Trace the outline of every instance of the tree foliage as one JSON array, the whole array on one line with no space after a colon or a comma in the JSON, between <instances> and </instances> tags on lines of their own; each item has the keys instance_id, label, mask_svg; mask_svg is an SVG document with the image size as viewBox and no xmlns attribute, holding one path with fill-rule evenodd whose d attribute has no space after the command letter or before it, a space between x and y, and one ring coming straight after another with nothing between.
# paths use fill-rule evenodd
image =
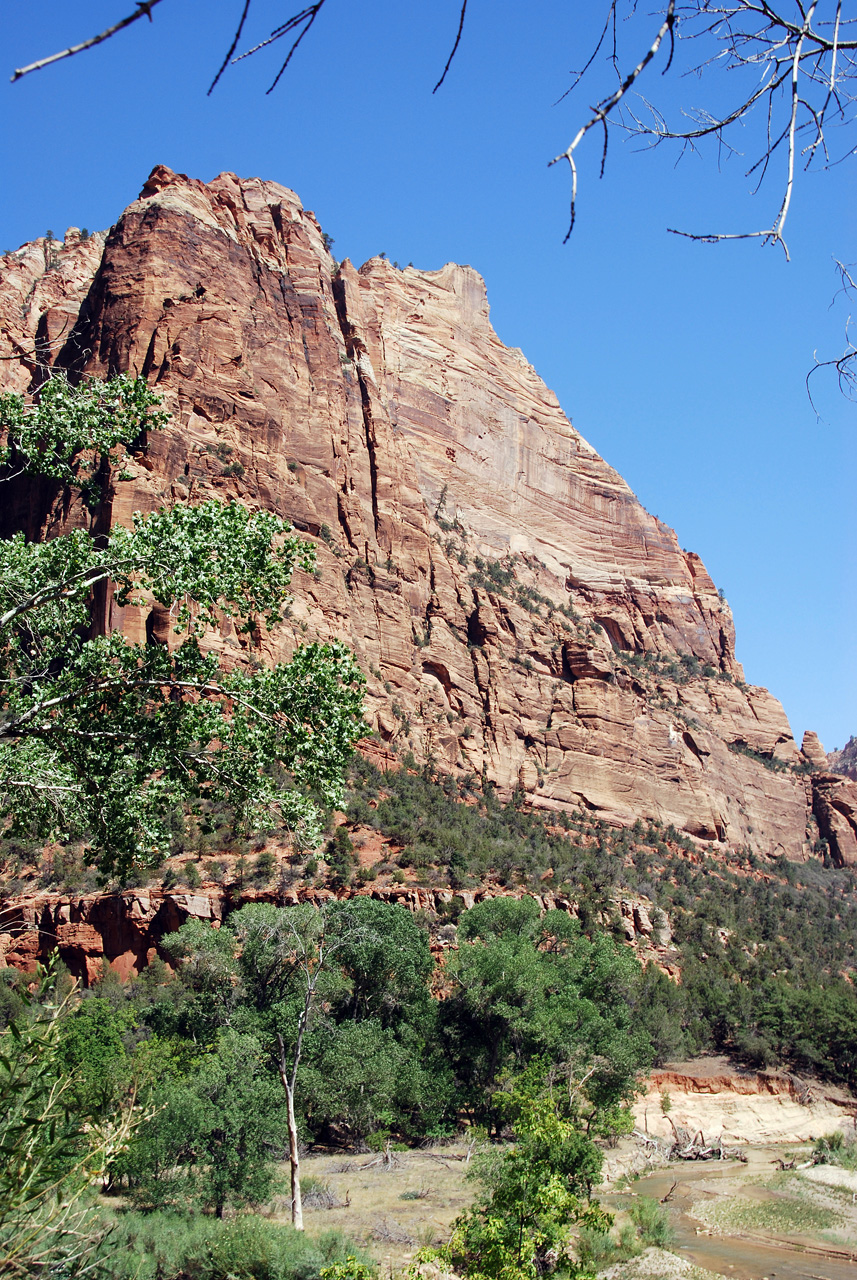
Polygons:
<instances>
[{"instance_id":1,"label":"tree foliage","mask_svg":"<svg viewBox=\"0 0 857 1280\"><path fill-rule=\"evenodd\" d=\"M167 1081L158 1094L158 1111L130 1146L121 1164L132 1184L136 1202L185 1208L191 1203L222 1217L225 1206L257 1205L268 1197L274 1176L274 1162L285 1151L285 1102L267 1066L263 1047L255 1037L226 1028L220 1031L209 1051L196 1057L191 1073Z\"/></svg>"},{"instance_id":2,"label":"tree foliage","mask_svg":"<svg viewBox=\"0 0 857 1280\"><path fill-rule=\"evenodd\" d=\"M158 408L161 399L151 393L144 379L119 376L106 381L94 379L74 388L62 371L53 371L32 402L17 394L0 394L0 431L3 437L0 454L0 484L22 476L42 476L82 492L85 501L94 505L101 495L103 482L110 470L121 466L130 447L147 433L165 426L168 415Z\"/></svg>"},{"instance_id":3,"label":"tree foliage","mask_svg":"<svg viewBox=\"0 0 857 1280\"><path fill-rule=\"evenodd\" d=\"M612 1220L591 1197L592 1186L599 1181L602 1154L583 1131L567 1097L545 1088L539 1077L539 1064L534 1063L499 1101L514 1124L515 1142L511 1148L489 1150L476 1158L473 1175L483 1187L483 1197L453 1224L451 1240L438 1255L469 1280L533 1280L558 1271L577 1280L590 1280L592 1273L574 1259L571 1230L576 1223L591 1229L606 1230Z\"/></svg>"},{"instance_id":4,"label":"tree foliage","mask_svg":"<svg viewBox=\"0 0 857 1280\"><path fill-rule=\"evenodd\" d=\"M254 643L281 619L293 570L313 566L313 549L272 514L214 501L135 516L131 528L115 527L106 537L79 530L42 542L28 542L22 533L0 543L0 815L9 820L8 834L86 840L103 873L125 876L136 866L157 865L169 844L169 815L176 805L197 809L203 801L227 801L242 825L262 829L274 816L312 843L320 838L320 808L341 803L343 764L362 730L362 675L342 643L299 645L290 662L230 669L207 645L208 635L228 619ZM128 438L153 400L139 383L73 389L57 379L43 389L32 437L50 442L43 452L31 447L27 467L66 478L71 456L88 438L103 460L111 441ZM94 591L109 584L117 606L158 607L170 616L175 642L133 644L118 631L102 633L93 611ZM277 764L292 782L284 787L274 774Z\"/></svg>"},{"instance_id":5,"label":"tree foliage","mask_svg":"<svg viewBox=\"0 0 857 1280\"><path fill-rule=\"evenodd\" d=\"M826 865L823 841L815 843L818 857L796 866L785 859L764 860L745 847L723 855L701 855L696 843L669 824L639 821L619 830L586 813L546 815L498 802L489 785L482 791L473 777L455 781L411 768L381 775L367 761L357 758L352 767L353 790L348 816L375 828L399 847L398 865L417 867L426 881L439 887L517 886L541 896L546 879L557 896L573 903L582 932L594 942L605 933L625 937L616 909L618 897L641 895L648 899L655 928L672 924L672 945L683 976L679 985L651 964L623 992L634 1030L646 1039L658 1065L711 1050L733 1054L756 1066L782 1063L854 1086L857 1075L857 1001L853 981L857 959L857 881L852 870ZM490 1045L490 1007L473 998L471 1023L455 1022L451 1052L462 1054L461 1078L473 1084L486 1063L479 1045ZM452 933L455 919L470 939L473 927L460 895L443 907ZM487 932L496 935L505 913L522 910L514 905L490 907L497 919ZM472 962L489 979L490 957L478 955ZM521 984L522 1007L536 995ZM473 1057L462 1047L474 1035ZM500 948L513 946L514 934Z\"/></svg>"},{"instance_id":6,"label":"tree foliage","mask_svg":"<svg viewBox=\"0 0 857 1280\"><path fill-rule=\"evenodd\" d=\"M75 993L58 1000L54 972L42 970L36 998L23 997L28 1008L0 1034L0 1276L13 1280L60 1275L72 1277L87 1275L95 1268L103 1230L88 1200L90 1185L105 1174L142 1116L134 1116L128 1105L114 1105L109 1116L86 1107L87 1099L75 1091L71 1077L63 1073L62 1043L66 1042Z\"/></svg>"},{"instance_id":7,"label":"tree foliage","mask_svg":"<svg viewBox=\"0 0 857 1280\"><path fill-rule=\"evenodd\" d=\"M649 1039L634 1027L629 1008L630 997L641 972L635 959L603 933L589 940L569 915L556 909L541 915L536 900L501 897L479 904L460 918L459 937L463 940L451 969L455 985L441 1012L464 1093L480 1119L496 1126L500 1122L494 1092L502 1075L521 1072L534 1057L558 1064L570 1061L581 1073L588 1071L586 1125L598 1124L631 1096L637 1074L649 1059Z\"/></svg>"}]
</instances>

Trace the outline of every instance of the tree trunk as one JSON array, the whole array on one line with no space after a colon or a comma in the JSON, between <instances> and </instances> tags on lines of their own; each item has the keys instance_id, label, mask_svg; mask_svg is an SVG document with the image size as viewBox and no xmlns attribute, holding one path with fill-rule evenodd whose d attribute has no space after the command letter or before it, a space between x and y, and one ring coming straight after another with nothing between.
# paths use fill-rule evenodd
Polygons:
<instances>
[{"instance_id":1,"label":"tree trunk","mask_svg":"<svg viewBox=\"0 0 857 1280\"><path fill-rule=\"evenodd\" d=\"M288 1124L292 1206L292 1225L297 1230L303 1230L303 1221L300 1179L300 1165L297 1128L295 1119L293 1090L284 1079L287 1099L287 1118Z\"/></svg>"}]
</instances>

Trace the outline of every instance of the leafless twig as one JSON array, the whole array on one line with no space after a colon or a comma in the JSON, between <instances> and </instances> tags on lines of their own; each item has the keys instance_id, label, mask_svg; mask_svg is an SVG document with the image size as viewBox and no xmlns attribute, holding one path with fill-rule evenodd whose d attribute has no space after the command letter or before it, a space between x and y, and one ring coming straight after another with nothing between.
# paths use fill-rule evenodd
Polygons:
<instances>
[{"instance_id":1,"label":"leafless twig","mask_svg":"<svg viewBox=\"0 0 857 1280\"><path fill-rule=\"evenodd\" d=\"M281 39L285 35L297 29L302 28L294 40L285 59L272 83L266 93L271 93L281 78L300 44L309 31L326 0L317 0L314 4L308 6L290 17L286 22L275 28L267 38L233 59L232 63L236 63Z\"/></svg>"},{"instance_id":2,"label":"leafless twig","mask_svg":"<svg viewBox=\"0 0 857 1280\"><path fill-rule=\"evenodd\" d=\"M637 65L624 79L616 91L596 106L590 119L580 128L569 146L549 162L549 167L564 159L569 163L572 177L572 190L569 227L563 242L567 242L573 230L576 217L577 187L577 168L573 154L590 129L599 124L603 126L604 136L601 169L603 175L608 143L608 118L657 53L665 35L671 34L675 23L675 10L676 0L669 0L664 20L651 46Z\"/></svg>"},{"instance_id":3,"label":"leafless twig","mask_svg":"<svg viewBox=\"0 0 857 1280\"><path fill-rule=\"evenodd\" d=\"M807 394L816 416L820 420L821 416L815 402L812 389L812 376L822 369L835 370L840 391L847 398L853 400L857 399L857 347L853 335L853 317L849 312L845 324L845 351L837 358L821 361L815 355L815 364L806 377ZM840 278L840 286L830 306L832 306L839 294L843 294L850 300L857 299L857 283L853 275L854 267L837 261L836 265Z\"/></svg>"},{"instance_id":4,"label":"leafless twig","mask_svg":"<svg viewBox=\"0 0 857 1280\"><path fill-rule=\"evenodd\" d=\"M37 71L60 60L76 55L105 41L144 16L151 20L151 9L161 0L138 0L136 10L126 18L97 35L57 53L21 68L15 70L11 78L12 83L32 72Z\"/></svg>"},{"instance_id":5,"label":"leafless twig","mask_svg":"<svg viewBox=\"0 0 857 1280\"><path fill-rule=\"evenodd\" d=\"M459 25L454 44L440 78L434 88L432 92L436 93L443 83L458 49L462 34L465 18L467 4L467 0L462 0Z\"/></svg>"}]
</instances>

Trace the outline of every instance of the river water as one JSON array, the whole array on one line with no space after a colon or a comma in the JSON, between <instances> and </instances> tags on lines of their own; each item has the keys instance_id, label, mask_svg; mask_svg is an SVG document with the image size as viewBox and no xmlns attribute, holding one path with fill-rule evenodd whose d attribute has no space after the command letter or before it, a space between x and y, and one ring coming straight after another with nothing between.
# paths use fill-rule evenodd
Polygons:
<instances>
[{"instance_id":1,"label":"river water","mask_svg":"<svg viewBox=\"0 0 857 1280\"><path fill-rule=\"evenodd\" d=\"M678 1164L640 1178L627 1193L616 1192L602 1197L605 1206L630 1207L636 1194L661 1201L677 1183L667 1207L676 1239L671 1250L695 1264L732 1280L857 1280L857 1262L824 1256L825 1241L807 1239L805 1249L746 1238L742 1235L708 1235L706 1226L692 1213L694 1201L718 1196L717 1183L724 1183L721 1194L738 1197L749 1195L754 1201L782 1199L776 1191L757 1185L742 1187L739 1180L743 1168L730 1161ZM773 1173L772 1162L775 1152L754 1151L752 1171Z\"/></svg>"}]
</instances>

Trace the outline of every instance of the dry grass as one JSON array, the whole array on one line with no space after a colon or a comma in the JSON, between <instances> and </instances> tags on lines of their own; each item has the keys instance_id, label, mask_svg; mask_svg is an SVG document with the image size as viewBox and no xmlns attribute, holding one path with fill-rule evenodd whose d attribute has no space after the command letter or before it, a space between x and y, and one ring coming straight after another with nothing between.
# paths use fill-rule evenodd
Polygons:
<instances>
[{"instance_id":1,"label":"dry grass","mask_svg":"<svg viewBox=\"0 0 857 1280\"><path fill-rule=\"evenodd\" d=\"M461 1142L428 1149L395 1153L395 1163L389 1169L370 1153L359 1155L308 1155L302 1162L302 1175L316 1179L329 1189L332 1207L323 1207L318 1196L305 1210L306 1227L312 1232L337 1227L365 1246L380 1264L381 1275L388 1276L406 1265L418 1248L447 1240L452 1222L472 1202L477 1188L465 1179L467 1147ZM287 1204L275 1216L288 1219Z\"/></svg>"}]
</instances>

